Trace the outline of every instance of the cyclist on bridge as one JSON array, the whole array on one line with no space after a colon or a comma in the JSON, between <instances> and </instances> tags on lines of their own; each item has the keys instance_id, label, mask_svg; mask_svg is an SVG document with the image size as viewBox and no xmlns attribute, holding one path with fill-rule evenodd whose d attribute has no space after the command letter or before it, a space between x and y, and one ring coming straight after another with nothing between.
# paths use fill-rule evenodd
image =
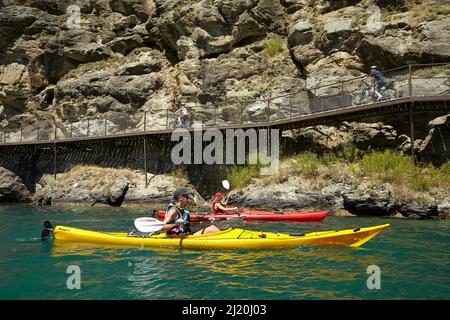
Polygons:
<instances>
[{"instance_id":1,"label":"cyclist on bridge","mask_svg":"<svg viewBox=\"0 0 450 320\"><path fill-rule=\"evenodd\" d=\"M184 103L181 103L179 109L174 113L179 116L178 120L181 127L184 128L188 128L189 126L188 122L189 120L189 114L186 107Z\"/></svg>"}]
</instances>

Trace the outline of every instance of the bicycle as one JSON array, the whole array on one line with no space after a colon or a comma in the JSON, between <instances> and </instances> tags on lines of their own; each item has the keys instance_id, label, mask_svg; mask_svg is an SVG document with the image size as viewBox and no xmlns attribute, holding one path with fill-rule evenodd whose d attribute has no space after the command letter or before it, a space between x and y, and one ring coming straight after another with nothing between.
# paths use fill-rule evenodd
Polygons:
<instances>
[{"instance_id":1,"label":"bicycle","mask_svg":"<svg viewBox=\"0 0 450 320\"><path fill-rule=\"evenodd\" d=\"M177 118L171 121L168 126L168 129L174 130L178 128L182 128L186 129L189 128L189 122L187 118L183 123L183 119L182 121L181 117L177 117Z\"/></svg>"},{"instance_id":2,"label":"bicycle","mask_svg":"<svg viewBox=\"0 0 450 320\"><path fill-rule=\"evenodd\" d=\"M369 104L367 103L374 102L385 101L402 97L404 93L402 90L396 90L394 81L390 81L386 83L379 88L377 87L374 95L374 91L371 85L364 81L363 81L363 86L360 92L356 94L352 101L352 105Z\"/></svg>"},{"instance_id":3,"label":"bicycle","mask_svg":"<svg viewBox=\"0 0 450 320\"><path fill-rule=\"evenodd\" d=\"M367 104L371 102L375 102L376 100L375 95L374 97L373 91L371 85L367 83L364 81L362 81L362 86L360 89L359 93L358 93L354 96L352 100L352 104L353 106L363 104Z\"/></svg>"},{"instance_id":4,"label":"bicycle","mask_svg":"<svg viewBox=\"0 0 450 320\"><path fill-rule=\"evenodd\" d=\"M402 97L404 93L403 90L400 90L396 89L394 81L390 81L383 84L385 85L380 87L379 91L382 97L378 99L378 101L395 99L400 98Z\"/></svg>"}]
</instances>

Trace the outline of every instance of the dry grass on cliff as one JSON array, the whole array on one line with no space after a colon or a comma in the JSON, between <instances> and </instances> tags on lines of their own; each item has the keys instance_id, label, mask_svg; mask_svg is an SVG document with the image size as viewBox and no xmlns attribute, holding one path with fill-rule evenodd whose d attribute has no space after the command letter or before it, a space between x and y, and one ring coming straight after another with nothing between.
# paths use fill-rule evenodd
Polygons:
<instances>
[{"instance_id":1,"label":"dry grass on cliff","mask_svg":"<svg viewBox=\"0 0 450 320\"><path fill-rule=\"evenodd\" d=\"M182 184L188 180L188 176L186 171L185 170L181 168L176 168L178 169L173 170L170 174L175 181L176 184L178 185Z\"/></svg>"},{"instance_id":2,"label":"dry grass on cliff","mask_svg":"<svg viewBox=\"0 0 450 320\"><path fill-rule=\"evenodd\" d=\"M76 165L69 171L63 174L59 174L56 181L52 183L62 187L77 185L80 188L94 189L98 187L107 188L114 186L118 177L122 176L129 180L132 184L136 179L136 175L131 169L125 168L115 169L117 168L104 168L95 166L83 165Z\"/></svg>"},{"instance_id":3,"label":"dry grass on cliff","mask_svg":"<svg viewBox=\"0 0 450 320\"><path fill-rule=\"evenodd\" d=\"M107 168L94 166L84 165L76 165L68 172L71 174L91 174L99 176L116 175L120 175L124 176L131 181L135 178L135 174L132 169L126 168Z\"/></svg>"},{"instance_id":4,"label":"dry grass on cliff","mask_svg":"<svg viewBox=\"0 0 450 320\"><path fill-rule=\"evenodd\" d=\"M418 69L413 70L413 76L416 77L427 77L425 78L440 76L440 77L445 76L450 76L450 64L444 64L446 65L441 65L429 67L426 67Z\"/></svg>"},{"instance_id":5,"label":"dry grass on cliff","mask_svg":"<svg viewBox=\"0 0 450 320\"><path fill-rule=\"evenodd\" d=\"M425 0L418 4L416 0L407 0L406 2L408 11L409 23L414 24L418 24L427 21L432 21L438 19L439 15L446 15L450 14L450 6L447 0ZM402 15L404 14L400 11L393 11L392 8L390 9L381 8L382 11L381 16L381 20L385 22L393 21L399 18L399 14ZM355 27L359 20L356 16L353 23Z\"/></svg>"},{"instance_id":6,"label":"dry grass on cliff","mask_svg":"<svg viewBox=\"0 0 450 320\"><path fill-rule=\"evenodd\" d=\"M411 0L409 6L411 17L411 22L415 23L419 23L424 21L428 21L435 20L438 15L446 15L450 14L450 5L446 4L441 1L428 1L425 3L417 4Z\"/></svg>"},{"instance_id":7,"label":"dry grass on cliff","mask_svg":"<svg viewBox=\"0 0 450 320\"><path fill-rule=\"evenodd\" d=\"M106 69L116 68L122 65L127 61L126 57L114 56L108 59L91 62L81 64L76 68L70 71L65 75L63 76L62 81L70 78L75 78L79 76L90 72L101 71L108 70Z\"/></svg>"}]
</instances>

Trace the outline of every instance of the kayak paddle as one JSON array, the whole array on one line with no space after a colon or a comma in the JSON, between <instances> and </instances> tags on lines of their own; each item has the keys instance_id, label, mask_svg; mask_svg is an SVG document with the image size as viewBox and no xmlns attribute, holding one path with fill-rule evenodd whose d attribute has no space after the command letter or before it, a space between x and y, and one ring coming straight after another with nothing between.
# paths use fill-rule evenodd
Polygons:
<instances>
[{"instance_id":1,"label":"kayak paddle","mask_svg":"<svg viewBox=\"0 0 450 320\"><path fill-rule=\"evenodd\" d=\"M227 180L223 180L222 182L222 186L227 190L230 190L230 182ZM230 193L228 193L227 198L226 196L225 201L228 201L228 199L230 195ZM239 211L236 212L239 214Z\"/></svg>"},{"instance_id":2,"label":"kayak paddle","mask_svg":"<svg viewBox=\"0 0 450 320\"><path fill-rule=\"evenodd\" d=\"M134 221L134 224L138 231L147 233L154 232L161 230L166 223L158 220L154 218L142 217L143 218L139 218Z\"/></svg>"},{"instance_id":3,"label":"kayak paddle","mask_svg":"<svg viewBox=\"0 0 450 320\"><path fill-rule=\"evenodd\" d=\"M134 224L137 230L141 232L148 233L156 232L162 229L166 223L157 219L153 218L145 217L140 217L142 218L137 218L134 222ZM223 221L222 220L226 221L225 219L217 218L209 218L208 221L212 223L213 222ZM238 220L239 219L230 218L229 220L235 219L234 220L230 222L237 222Z\"/></svg>"},{"instance_id":4,"label":"kayak paddle","mask_svg":"<svg viewBox=\"0 0 450 320\"><path fill-rule=\"evenodd\" d=\"M222 186L227 190L231 189L230 188L230 184L228 180L223 180L222 182Z\"/></svg>"},{"instance_id":5,"label":"kayak paddle","mask_svg":"<svg viewBox=\"0 0 450 320\"><path fill-rule=\"evenodd\" d=\"M222 186L228 191L230 190L230 182L227 180L223 180L222 182ZM228 199L229 195L229 193L225 199L226 200Z\"/></svg>"}]
</instances>

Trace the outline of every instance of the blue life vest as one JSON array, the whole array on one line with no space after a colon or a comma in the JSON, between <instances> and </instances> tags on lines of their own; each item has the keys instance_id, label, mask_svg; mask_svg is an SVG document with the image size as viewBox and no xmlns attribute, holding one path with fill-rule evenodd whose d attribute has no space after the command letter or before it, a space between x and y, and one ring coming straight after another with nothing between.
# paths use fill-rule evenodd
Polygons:
<instances>
[{"instance_id":1,"label":"blue life vest","mask_svg":"<svg viewBox=\"0 0 450 320\"><path fill-rule=\"evenodd\" d=\"M177 213L177 217L175 220L182 218L185 222L184 224L186 228L189 225L190 221L190 211L185 209L181 209L176 206L172 203L169 203L165 211L166 215L168 213L170 209L175 208ZM176 221L172 221L170 222L174 222Z\"/></svg>"}]
</instances>

